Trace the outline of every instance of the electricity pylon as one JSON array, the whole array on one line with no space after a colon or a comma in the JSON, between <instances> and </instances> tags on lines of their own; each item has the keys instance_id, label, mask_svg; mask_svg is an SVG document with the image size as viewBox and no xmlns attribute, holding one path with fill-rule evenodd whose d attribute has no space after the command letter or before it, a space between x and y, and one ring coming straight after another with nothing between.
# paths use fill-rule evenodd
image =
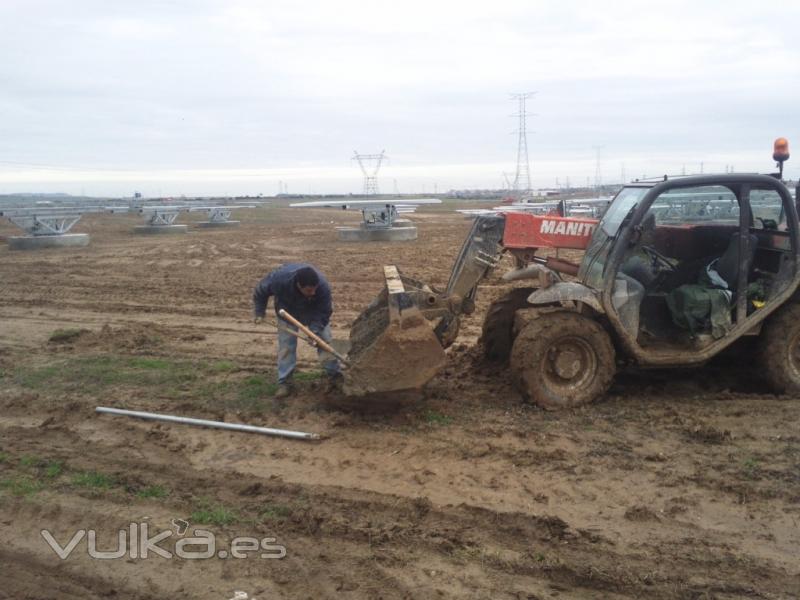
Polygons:
<instances>
[{"instance_id":1,"label":"electricity pylon","mask_svg":"<svg viewBox=\"0 0 800 600\"><path fill-rule=\"evenodd\" d=\"M380 154L360 154L355 150L353 160L357 160L364 176L363 191L364 195L375 195L379 194L379 189L377 179L377 175L380 169L383 160L387 158L385 155L385 150L382 150Z\"/></svg>"},{"instance_id":2,"label":"electricity pylon","mask_svg":"<svg viewBox=\"0 0 800 600\"><path fill-rule=\"evenodd\" d=\"M527 140L527 116L526 103L527 99L533 96L537 92L529 92L527 93L517 93L511 94L512 99L516 99L518 103L518 113L512 116L518 117L519 121L518 128L518 141L517 164L515 176L513 184L513 191L520 197L530 194L531 182Z\"/></svg>"}]
</instances>

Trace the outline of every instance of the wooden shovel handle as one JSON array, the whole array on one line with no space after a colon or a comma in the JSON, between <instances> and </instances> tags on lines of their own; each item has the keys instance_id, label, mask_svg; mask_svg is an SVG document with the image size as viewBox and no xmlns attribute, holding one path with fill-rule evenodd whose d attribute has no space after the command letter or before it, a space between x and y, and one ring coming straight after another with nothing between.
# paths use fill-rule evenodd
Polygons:
<instances>
[{"instance_id":1,"label":"wooden shovel handle","mask_svg":"<svg viewBox=\"0 0 800 600\"><path fill-rule=\"evenodd\" d=\"M295 326L312 340L319 347L333 355L340 361L347 365L348 363L347 359L339 353L331 346L321 338L283 309L279 309L278 315L285 320Z\"/></svg>"}]
</instances>

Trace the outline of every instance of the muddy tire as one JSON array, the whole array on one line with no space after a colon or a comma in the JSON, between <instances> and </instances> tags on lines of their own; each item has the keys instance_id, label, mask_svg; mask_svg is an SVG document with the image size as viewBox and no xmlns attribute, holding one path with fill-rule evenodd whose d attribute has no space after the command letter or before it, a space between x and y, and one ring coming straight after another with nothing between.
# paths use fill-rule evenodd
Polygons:
<instances>
[{"instance_id":1,"label":"muddy tire","mask_svg":"<svg viewBox=\"0 0 800 600\"><path fill-rule=\"evenodd\" d=\"M578 406L592 402L607 391L615 373L615 352L608 334L597 322L576 313L564 311L560 312L546 313L530 322L519 334L513 344L511 355L511 370L514 384L526 398L544 408L551 410Z\"/></svg>"},{"instance_id":2,"label":"muddy tire","mask_svg":"<svg viewBox=\"0 0 800 600\"><path fill-rule=\"evenodd\" d=\"M515 288L492 303L487 311L482 330L480 341L485 359L490 362L503 363L508 361L514 340L513 333L513 328L516 310L530 306L526 300L537 288Z\"/></svg>"},{"instance_id":3,"label":"muddy tire","mask_svg":"<svg viewBox=\"0 0 800 600\"><path fill-rule=\"evenodd\" d=\"M758 344L758 364L767 381L776 392L784 394L800 394L800 304L789 304L779 310L767 320L760 336Z\"/></svg>"}]
</instances>

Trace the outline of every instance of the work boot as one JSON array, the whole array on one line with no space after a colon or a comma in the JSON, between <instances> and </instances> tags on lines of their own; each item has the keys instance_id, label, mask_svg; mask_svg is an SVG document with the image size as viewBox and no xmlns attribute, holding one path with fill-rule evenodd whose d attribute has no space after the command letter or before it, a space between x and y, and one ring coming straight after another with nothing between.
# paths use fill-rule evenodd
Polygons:
<instances>
[{"instance_id":1,"label":"work boot","mask_svg":"<svg viewBox=\"0 0 800 600\"><path fill-rule=\"evenodd\" d=\"M337 373L333 375L329 375L325 391L326 394L332 394L341 391L343 381L343 377L341 373Z\"/></svg>"},{"instance_id":2,"label":"work boot","mask_svg":"<svg viewBox=\"0 0 800 600\"><path fill-rule=\"evenodd\" d=\"M280 383L274 395L274 398L279 399L283 399L289 397L292 393L292 388L289 384L285 383Z\"/></svg>"}]
</instances>

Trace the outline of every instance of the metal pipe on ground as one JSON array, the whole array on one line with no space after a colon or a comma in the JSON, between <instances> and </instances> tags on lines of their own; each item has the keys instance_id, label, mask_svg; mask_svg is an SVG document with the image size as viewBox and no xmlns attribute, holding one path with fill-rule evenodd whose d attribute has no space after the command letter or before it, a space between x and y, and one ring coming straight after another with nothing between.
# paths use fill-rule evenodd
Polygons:
<instances>
[{"instance_id":1,"label":"metal pipe on ground","mask_svg":"<svg viewBox=\"0 0 800 600\"><path fill-rule=\"evenodd\" d=\"M96 407L96 413L134 417L143 419L192 425L236 431L254 433L265 435L305 440L318 440L322 438L319 434L269 428L249 425L176 416L157 413L102 407Z\"/></svg>"}]
</instances>

